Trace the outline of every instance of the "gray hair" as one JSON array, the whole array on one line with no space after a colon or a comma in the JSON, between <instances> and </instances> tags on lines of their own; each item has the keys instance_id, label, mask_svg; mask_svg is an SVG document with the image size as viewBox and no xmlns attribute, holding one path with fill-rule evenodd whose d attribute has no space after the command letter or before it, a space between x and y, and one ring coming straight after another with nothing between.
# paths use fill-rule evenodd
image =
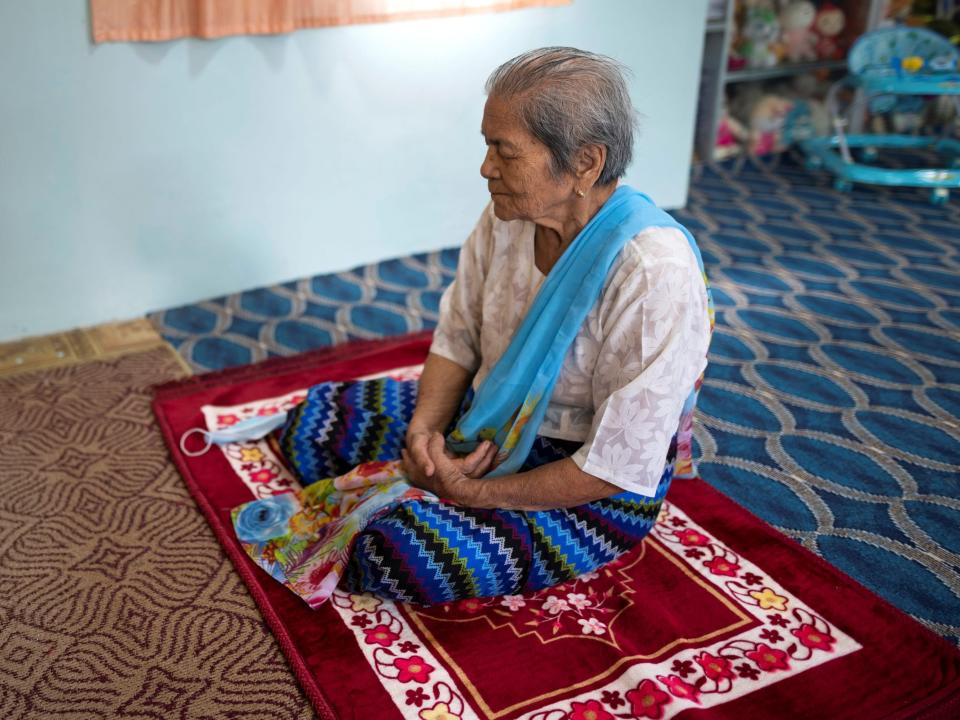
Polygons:
<instances>
[{"instance_id":1,"label":"gray hair","mask_svg":"<svg viewBox=\"0 0 960 720\"><path fill-rule=\"evenodd\" d=\"M552 169L555 176L574 172L576 152L588 144L604 145L607 149L606 162L596 183L602 187L624 175L632 156L634 134L637 122L625 79L627 68L612 58L568 47L546 47L522 54L501 65L488 78L485 88L488 95L518 101L521 120L528 131L548 148L552 156Z\"/></svg>"}]
</instances>

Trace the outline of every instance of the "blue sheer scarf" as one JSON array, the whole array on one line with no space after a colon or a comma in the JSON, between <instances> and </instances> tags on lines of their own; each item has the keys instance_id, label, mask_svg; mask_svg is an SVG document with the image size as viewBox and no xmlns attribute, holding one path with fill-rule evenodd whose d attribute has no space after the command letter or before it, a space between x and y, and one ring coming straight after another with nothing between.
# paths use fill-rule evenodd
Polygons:
<instances>
[{"instance_id":1,"label":"blue sheer scarf","mask_svg":"<svg viewBox=\"0 0 960 720\"><path fill-rule=\"evenodd\" d=\"M568 247L548 275L528 312L504 353L478 388L469 409L462 416L447 442L458 452L469 452L483 440L492 439L500 449L500 464L487 476L501 476L518 471L531 449L559 375L564 358L590 310L599 298L612 264L627 242L644 229L651 227L671 227L680 230L688 239L702 272L703 263L692 234L667 213L659 209L648 196L628 186L620 186Z\"/></svg>"}]
</instances>

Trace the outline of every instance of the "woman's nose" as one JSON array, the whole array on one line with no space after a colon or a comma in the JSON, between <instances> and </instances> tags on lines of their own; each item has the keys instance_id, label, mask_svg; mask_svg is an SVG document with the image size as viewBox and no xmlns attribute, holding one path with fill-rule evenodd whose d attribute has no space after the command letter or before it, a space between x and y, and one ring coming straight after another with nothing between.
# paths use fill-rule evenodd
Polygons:
<instances>
[{"instance_id":1,"label":"woman's nose","mask_svg":"<svg viewBox=\"0 0 960 720\"><path fill-rule=\"evenodd\" d=\"M488 146L486 154L480 168L480 173L482 177L488 180L499 177L499 173L495 162L494 162L492 157L494 149Z\"/></svg>"}]
</instances>

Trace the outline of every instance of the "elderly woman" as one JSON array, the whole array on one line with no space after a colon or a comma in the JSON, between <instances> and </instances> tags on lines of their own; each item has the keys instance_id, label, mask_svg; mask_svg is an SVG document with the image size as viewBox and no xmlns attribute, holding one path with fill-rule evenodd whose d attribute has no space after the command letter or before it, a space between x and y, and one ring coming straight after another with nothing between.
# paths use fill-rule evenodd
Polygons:
<instances>
[{"instance_id":1,"label":"elderly woman","mask_svg":"<svg viewBox=\"0 0 960 720\"><path fill-rule=\"evenodd\" d=\"M689 470L693 407L711 333L711 304L698 251L689 233L637 191L617 185L632 156L634 113L620 68L612 59L569 48L546 48L524 54L500 66L489 78L481 128L487 151L480 169L492 198L462 250L455 279L442 298L439 322L409 415L411 387L388 380L326 385L312 395L323 408L351 406L342 416L362 417L354 405L364 405L380 437L406 432L401 463L366 465L331 481L302 505L329 513L332 499L350 488L375 488L377 500L365 495L347 502L348 527L323 528L324 540L341 550L339 565L267 566L263 545L245 543L252 557L314 605L329 595L336 581L351 591L428 604L461 598L536 591L602 566L638 543L651 527L674 473ZM326 474L297 460L309 407L288 420L280 441L305 483ZM388 450L363 457L340 455L339 463L390 459ZM326 432L319 444L327 452L336 433ZM317 556L311 546L300 555Z\"/></svg>"}]
</instances>

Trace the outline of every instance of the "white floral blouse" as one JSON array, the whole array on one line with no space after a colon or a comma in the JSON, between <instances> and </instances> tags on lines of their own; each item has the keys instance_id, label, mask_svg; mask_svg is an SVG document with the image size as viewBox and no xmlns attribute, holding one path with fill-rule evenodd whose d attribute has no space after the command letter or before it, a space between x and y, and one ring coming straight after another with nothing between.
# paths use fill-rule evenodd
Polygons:
<instances>
[{"instance_id":1,"label":"white floral blouse","mask_svg":"<svg viewBox=\"0 0 960 720\"><path fill-rule=\"evenodd\" d=\"M630 491L652 496L662 473L670 440L677 429L682 405L705 366L710 333L706 292L699 266L685 236L674 228L650 228L638 234L625 246L611 268L603 290L567 354L538 434L584 443L572 458L583 471ZM475 373L474 388L484 379L505 350L531 304L544 278L534 263L534 223L522 221L503 222L495 217L492 206L488 206L462 249L455 278L441 299L439 323L430 350Z\"/></svg>"}]
</instances>

